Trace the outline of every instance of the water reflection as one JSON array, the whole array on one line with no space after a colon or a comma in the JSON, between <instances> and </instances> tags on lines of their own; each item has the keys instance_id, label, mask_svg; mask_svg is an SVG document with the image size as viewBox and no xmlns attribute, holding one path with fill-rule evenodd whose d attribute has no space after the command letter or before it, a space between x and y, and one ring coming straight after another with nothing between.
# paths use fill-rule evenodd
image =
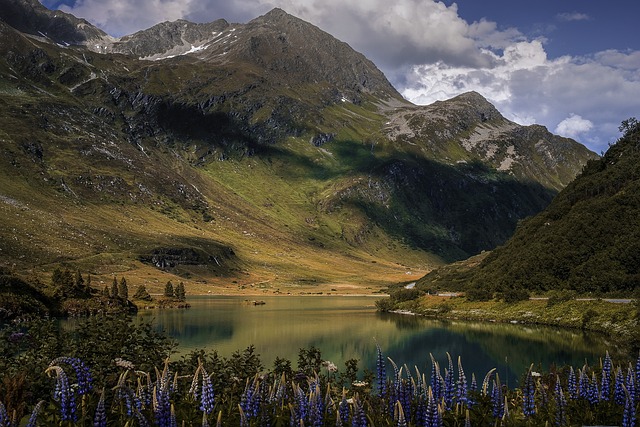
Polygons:
<instances>
[{"instance_id":1,"label":"water reflection","mask_svg":"<svg viewBox=\"0 0 640 427\"><path fill-rule=\"evenodd\" d=\"M155 325L179 341L179 353L186 353L194 349L216 350L224 357L253 344L267 367L271 367L276 357L289 358L295 365L299 349L314 346L320 349L324 358L342 366L350 358L360 359L360 368L375 369L375 340L379 343L385 354L395 361L428 372L430 352L444 366L447 351L454 357L461 356L468 378L474 371L479 378L495 366L503 379L515 383L531 363L545 371L554 363L581 366L587 361L593 364L606 350L606 342L598 335L549 328L514 325L441 321L414 316L377 313L374 307L375 299L370 297L264 297L265 305L256 306L239 297L201 297L189 299L193 308L186 310L152 310L139 313L139 318L153 320Z\"/></svg>"}]
</instances>

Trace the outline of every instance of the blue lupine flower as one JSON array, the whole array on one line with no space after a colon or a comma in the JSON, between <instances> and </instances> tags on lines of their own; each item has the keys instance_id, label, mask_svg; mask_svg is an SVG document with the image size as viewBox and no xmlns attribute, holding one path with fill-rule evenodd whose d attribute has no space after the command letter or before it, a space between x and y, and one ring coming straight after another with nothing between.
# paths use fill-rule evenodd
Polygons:
<instances>
[{"instance_id":1,"label":"blue lupine flower","mask_svg":"<svg viewBox=\"0 0 640 427\"><path fill-rule=\"evenodd\" d=\"M626 396L625 389L624 391L625 379L622 370L619 366L616 371L615 377L614 392L614 402L621 406L625 404Z\"/></svg>"},{"instance_id":2,"label":"blue lupine flower","mask_svg":"<svg viewBox=\"0 0 640 427\"><path fill-rule=\"evenodd\" d=\"M602 369L602 374L600 392L600 399L603 401L608 401L610 396L610 389L612 369L612 362L609 354L607 350Z\"/></svg>"},{"instance_id":3,"label":"blue lupine flower","mask_svg":"<svg viewBox=\"0 0 640 427\"><path fill-rule=\"evenodd\" d=\"M346 391L343 387L342 399L338 407L338 418L341 422L345 427L348 423L350 415L350 411L349 404L346 397Z\"/></svg>"},{"instance_id":4,"label":"blue lupine flower","mask_svg":"<svg viewBox=\"0 0 640 427\"><path fill-rule=\"evenodd\" d=\"M442 418L439 407L431 388L430 386L427 392L428 396L427 409L425 421L425 427L442 427Z\"/></svg>"},{"instance_id":5,"label":"blue lupine flower","mask_svg":"<svg viewBox=\"0 0 640 427\"><path fill-rule=\"evenodd\" d=\"M532 375L532 365L529 369L525 378L523 389L523 412L526 418L535 415L536 411L535 404L535 387Z\"/></svg>"},{"instance_id":6,"label":"blue lupine flower","mask_svg":"<svg viewBox=\"0 0 640 427\"><path fill-rule=\"evenodd\" d=\"M214 406L214 392L212 383L210 378L205 368L203 366L201 370L202 378L201 399L200 410L207 414L207 415L213 412Z\"/></svg>"},{"instance_id":7,"label":"blue lupine flower","mask_svg":"<svg viewBox=\"0 0 640 427\"><path fill-rule=\"evenodd\" d=\"M366 415L362 406L359 401L357 394L353 400L353 408L352 427L367 427L368 425Z\"/></svg>"},{"instance_id":8,"label":"blue lupine flower","mask_svg":"<svg viewBox=\"0 0 640 427\"><path fill-rule=\"evenodd\" d=\"M40 400L36 405L33 410L25 427L35 427L39 424L37 424L37 419L41 410L45 403L45 401L44 400Z\"/></svg>"},{"instance_id":9,"label":"blue lupine flower","mask_svg":"<svg viewBox=\"0 0 640 427\"><path fill-rule=\"evenodd\" d=\"M589 387L587 393L587 399L591 405L596 405L599 401L599 396L597 380L595 374L596 373L592 373L592 378L589 382Z\"/></svg>"},{"instance_id":10,"label":"blue lupine flower","mask_svg":"<svg viewBox=\"0 0 640 427\"><path fill-rule=\"evenodd\" d=\"M0 427L11 427L12 422L3 403L0 400Z\"/></svg>"},{"instance_id":11,"label":"blue lupine flower","mask_svg":"<svg viewBox=\"0 0 640 427\"><path fill-rule=\"evenodd\" d=\"M488 371L484 378L482 384L481 393L484 397L488 394L490 381L493 374L496 370L496 368L493 368L489 371Z\"/></svg>"},{"instance_id":12,"label":"blue lupine flower","mask_svg":"<svg viewBox=\"0 0 640 427\"><path fill-rule=\"evenodd\" d=\"M105 405L105 394L103 389L95 412L93 426L96 427L106 427L107 423L107 419Z\"/></svg>"},{"instance_id":13,"label":"blue lupine flower","mask_svg":"<svg viewBox=\"0 0 640 427\"><path fill-rule=\"evenodd\" d=\"M396 427L407 427L407 423L402 405L399 400L396 403L396 414L394 417L396 425Z\"/></svg>"},{"instance_id":14,"label":"blue lupine flower","mask_svg":"<svg viewBox=\"0 0 640 427\"><path fill-rule=\"evenodd\" d=\"M385 398L387 394L387 386L386 365L384 357L380 347L376 342L376 371L378 387L378 394L381 398Z\"/></svg>"},{"instance_id":15,"label":"blue lupine flower","mask_svg":"<svg viewBox=\"0 0 640 427\"><path fill-rule=\"evenodd\" d=\"M316 383L315 389L310 393L309 398L309 418L310 424L314 427L322 427L324 424L324 402L321 393L319 384Z\"/></svg>"},{"instance_id":16,"label":"blue lupine flower","mask_svg":"<svg viewBox=\"0 0 640 427\"><path fill-rule=\"evenodd\" d=\"M566 412L566 408L567 404L561 385L559 376L556 378L555 391L554 389L555 395L556 410L555 419L555 426L563 426L567 424Z\"/></svg>"},{"instance_id":17,"label":"blue lupine flower","mask_svg":"<svg viewBox=\"0 0 640 427\"><path fill-rule=\"evenodd\" d=\"M431 371L430 386L433 394L436 401L440 401L442 397L443 393L442 381L439 364L435 359L432 354L430 354L431 362L432 362Z\"/></svg>"},{"instance_id":18,"label":"blue lupine flower","mask_svg":"<svg viewBox=\"0 0 640 427\"><path fill-rule=\"evenodd\" d=\"M445 371L444 384L444 392L443 394L445 406L445 410L448 411L452 409L453 405L453 400L455 393L455 386L453 364L452 359L449 353L447 352L448 363L448 367Z\"/></svg>"},{"instance_id":19,"label":"blue lupine flower","mask_svg":"<svg viewBox=\"0 0 640 427\"><path fill-rule=\"evenodd\" d=\"M623 413L622 427L636 427L637 419L636 409L636 405L632 394L627 391L626 396L625 404L624 408Z\"/></svg>"},{"instance_id":20,"label":"blue lupine flower","mask_svg":"<svg viewBox=\"0 0 640 427\"><path fill-rule=\"evenodd\" d=\"M589 379L586 373L586 367L585 367L581 370L579 370L578 394L580 398L588 399L589 391Z\"/></svg>"},{"instance_id":21,"label":"blue lupine flower","mask_svg":"<svg viewBox=\"0 0 640 427\"><path fill-rule=\"evenodd\" d=\"M60 405L60 413L62 421L67 421L76 422L77 420L75 395L72 391L69 384L67 375L61 367L56 365L48 367L45 371L47 374L54 372L56 376L56 384L54 394L54 400L58 401Z\"/></svg>"},{"instance_id":22,"label":"blue lupine flower","mask_svg":"<svg viewBox=\"0 0 640 427\"><path fill-rule=\"evenodd\" d=\"M458 360L458 376L456 392L456 397L457 401L463 404L466 404L468 398L467 381L462 365L461 358L459 355Z\"/></svg>"},{"instance_id":23,"label":"blue lupine flower","mask_svg":"<svg viewBox=\"0 0 640 427\"><path fill-rule=\"evenodd\" d=\"M499 419L503 417L505 412L504 399L502 388L497 374L496 379L492 383L491 399L492 405L492 414L494 418Z\"/></svg>"},{"instance_id":24,"label":"blue lupine flower","mask_svg":"<svg viewBox=\"0 0 640 427\"><path fill-rule=\"evenodd\" d=\"M573 367L570 367L570 371L568 377L568 390L569 398L572 399L577 399L578 397L578 387L576 374Z\"/></svg>"},{"instance_id":25,"label":"blue lupine flower","mask_svg":"<svg viewBox=\"0 0 640 427\"><path fill-rule=\"evenodd\" d=\"M637 383L635 383L635 374L632 366L629 364L625 383L625 387L628 393L631 395L631 402L638 401L638 396L640 393L638 392Z\"/></svg>"}]
</instances>

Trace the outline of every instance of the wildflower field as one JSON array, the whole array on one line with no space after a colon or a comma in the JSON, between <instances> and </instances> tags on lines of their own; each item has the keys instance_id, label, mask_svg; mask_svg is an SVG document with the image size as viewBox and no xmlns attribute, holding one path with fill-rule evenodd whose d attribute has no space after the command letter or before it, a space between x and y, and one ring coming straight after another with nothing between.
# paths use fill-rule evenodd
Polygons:
<instances>
[{"instance_id":1,"label":"wildflower field","mask_svg":"<svg viewBox=\"0 0 640 427\"><path fill-rule=\"evenodd\" d=\"M465 373L462 359L446 354L433 356L425 349L425 367L410 367L385 357L382 349L377 345L376 372L359 372L357 359L347 360L342 370L331 361L324 361L318 348L300 349L296 367L287 359L276 359L272 368L266 369L252 346L225 359L214 352L195 351L173 362L169 357L173 344L168 338L153 331L149 324L133 325L125 318L94 317L85 320L74 330L62 331L51 321L26 322L5 327L0 333L0 373L0 426L298 426L539 426L607 425L636 426L640 394L636 386L640 383L640 356L623 361L613 361L607 352L597 366L563 366L541 374L533 366L523 373L519 387L510 388L503 384L495 370L484 373Z\"/></svg>"}]
</instances>

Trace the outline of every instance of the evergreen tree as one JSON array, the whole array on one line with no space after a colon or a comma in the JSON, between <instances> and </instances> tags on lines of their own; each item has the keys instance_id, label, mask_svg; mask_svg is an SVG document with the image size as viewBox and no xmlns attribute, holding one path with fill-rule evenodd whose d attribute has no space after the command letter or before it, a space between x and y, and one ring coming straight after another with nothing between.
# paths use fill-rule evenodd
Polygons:
<instances>
[{"instance_id":1,"label":"evergreen tree","mask_svg":"<svg viewBox=\"0 0 640 427\"><path fill-rule=\"evenodd\" d=\"M108 299L111 295L110 294L109 286L105 286L102 292L103 296L107 297Z\"/></svg>"},{"instance_id":2,"label":"evergreen tree","mask_svg":"<svg viewBox=\"0 0 640 427\"><path fill-rule=\"evenodd\" d=\"M186 299L186 293L185 288L183 282L180 282L175 288L174 292L175 296L175 298L179 301L185 301Z\"/></svg>"},{"instance_id":3,"label":"evergreen tree","mask_svg":"<svg viewBox=\"0 0 640 427\"><path fill-rule=\"evenodd\" d=\"M170 282L172 281L168 281L166 285L165 284L164 296L168 298L173 298L174 294L174 288L172 283Z\"/></svg>"},{"instance_id":4,"label":"evergreen tree","mask_svg":"<svg viewBox=\"0 0 640 427\"><path fill-rule=\"evenodd\" d=\"M73 286L74 282L72 273L68 269L62 270L60 268L56 268L52 274L51 283L54 288L54 294L58 297L69 297L73 295Z\"/></svg>"},{"instance_id":5,"label":"evergreen tree","mask_svg":"<svg viewBox=\"0 0 640 427\"><path fill-rule=\"evenodd\" d=\"M114 275L113 281L111 287L110 297L113 298L117 298L119 294L118 289L118 282L116 277Z\"/></svg>"},{"instance_id":6,"label":"evergreen tree","mask_svg":"<svg viewBox=\"0 0 640 427\"><path fill-rule=\"evenodd\" d=\"M92 294L91 293L92 288L91 287L91 276L89 273L87 276L87 279L85 283L85 287L88 295Z\"/></svg>"},{"instance_id":7,"label":"evergreen tree","mask_svg":"<svg viewBox=\"0 0 640 427\"><path fill-rule=\"evenodd\" d=\"M128 288L126 280L123 276L118 287L118 294L119 298L127 302L129 293L128 292Z\"/></svg>"},{"instance_id":8,"label":"evergreen tree","mask_svg":"<svg viewBox=\"0 0 640 427\"><path fill-rule=\"evenodd\" d=\"M144 284L140 284L137 288L133 296L133 299L147 301L151 301L152 299L146 288Z\"/></svg>"}]
</instances>

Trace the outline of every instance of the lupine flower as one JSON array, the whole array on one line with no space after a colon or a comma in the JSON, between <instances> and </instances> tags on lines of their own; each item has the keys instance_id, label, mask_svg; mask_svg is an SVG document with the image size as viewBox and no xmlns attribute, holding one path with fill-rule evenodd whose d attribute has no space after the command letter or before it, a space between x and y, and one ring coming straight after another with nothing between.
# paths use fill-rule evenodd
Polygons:
<instances>
[{"instance_id":1,"label":"lupine flower","mask_svg":"<svg viewBox=\"0 0 640 427\"><path fill-rule=\"evenodd\" d=\"M455 393L455 384L454 379L453 364L452 359L449 353L447 352L448 363L448 367L445 371L444 384L444 394L443 394L445 406L445 410L450 411L453 405L453 400Z\"/></svg>"},{"instance_id":2,"label":"lupine flower","mask_svg":"<svg viewBox=\"0 0 640 427\"><path fill-rule=\"evenodd\" d=\"M586 373L586 367L583 368L583 369L579 371L578 394L580 398L588 399L589 389L589 379Z\"/></svg>"},{"instance_id":3,"label":"lupine flower","mask_svg":"<svg viewBox=\"0 0 640 427\"><path fill-rule=\"evenodd\" d=\"M573 367L570 367L570 371L568 377L568 390L569 398L572 399L577 399L578 397L578 391L576 374Z\"/></svg>"},{"instance_id":4,"label":"lupine flower","mask_svg":"<svg viewBox=\"0 0 640 427\"><path fill-rule=\"evenodd\" d=\"M49 365L49 367L62 364L69 364L73 369L76 376L78 387L78 394L83 395L92 390L92 377L90 371L81 359L74 357L60 357L53 360Z\"/></svg>"},{"instance_id":5,"label":"lupine flower","mask_svg":"<svg viewBox=\"0 0 640 427\"><path fill-rule=\"evenodd\" d=\"M501 419L504 415L505 411L504 401L504 397L498 375L496 375L496 379L492 383L491 399L492 405L492 411L493 417L497 419Z\"/></svg>"},{"instance_id":6,"label":"lupine flower","mask_svg":"<svg viewBox=\"0 0 640 427\"><path fill-rule=\"evenodd\" d=\"M482 385L481 394L485 396L488 394L488 390L489 384L491 377L496 370L496 368L492 368L491 370L487 372L482 383Z\"/></svg>"},{"instance_id":7,"label":"lupine flower","mask_svg":"<svg viewBox=\"0 0 640 427\"><path fill-rule=\"evenodd\" d=\"M338 419L341 420L341 423L346 426L348 423L350 415L350 411L349 404L346 397L346 391L343 387L342 399L338 407Z\"/></svg>"},{"instance_id":8,"label":"lupine flower","mask_svg":"<svg viewBox=\"0 0 640 427\"><path fill-rule=\"evenodd\" d=\"M440 399L442 389L440 379L441 377L439 364L430 352L431 365L430 387L435 398L439 401Z\"/></svg>"},{"instance_id":9,"label":"lupine flower","mask_svg":"<svg viewBox=\"0 0 640 427\"><path fill-rule=\"evenodd\" d=\"M626 398L623 413L622 427L636 427L637 419L636 409L636 405L632 394L628 392L625 387L626 394Z\"/></svg>"},{"instance_id":10,"label":"lupine flower","mask_svg":"<svg viewBox=\"0 0 640 427\"><path fill-rule=\"evenodd\" d=\"M442 418L439 406L432 391L431 387L429 387L427 392L428 396L427 410L426 414L425 423L424 422L425 427L442 427Z\"/></svg>"},{"instance_id":11,"label":"lupine flower","mask_svg":"<svg viewBox=\"0 0 640 427\"><path fill-rule=\"evenodd\" d=\"M313 427L322 427L324 423L324 404L323 399L321 393L319 384L316 383L315 388L309 395L309 421Z\"/></svg>"},{"instance_id":12,"label":"lupine flower","mask_svg":"<svg viewBox=\"0 0 640 427\"><path fill-rule=\"evenodd\" d=\"M600 399L603 401L608 401L610 394L610 388L612 369L612 362L608 351L607 350L602 369L602 374L600 392Z\"/></svg>"},{"instance_id":13,"label":"lupine flower","mask_svg":"<svg viewBox=\"0 0 640 427\"><path fill-rule=\"evenodd\" d=\"M587 394L587 399L591 405L596 405L599 401L599 396L597 380L595 374L596 373L592 373L592 378L590 382L589 381L589 386Z\"/></svg>"},{"instance_id":14,"label":"lupine flower","mask_svg":"<svg viewBox=\"0 0 640 427\"><path fill-rule=\"evenodd\" d=\"M385 398L387 394L387 384L386 365L384 357L380 347L376 342L376 376L378 388L378 394L381 398Z\"/></svg>"},{"instance_id":15,"label":"lupine flower","mask_svg":"<svg viewBox=\"0 0 640 427\"><path fill-rule=\"evenodd\" d=\"M633 401L637 402L639 393L637 387L637 383L635 383L635 373L630 363L629 365L626 378L625 387L628 393L630 394L632 403Z\"/></svg>"},{"instance_id":16,"label":"lupine flower","mask_svg":"<svg viewBox=\"0 0 640 427\"><path fill-rule=\"evenodd\" d=\"M619 405L624 405L626 398L626 394L624 388L625 379L621 368L619 366L616 370L615 378L614 391L614 402Z\"/></svg>"},{"instance_id":17,"label":"lupine flower","mask_svg":"<svg viewBox=\"0 0 640 427\"><path fill-rule=\"evenodd\" d=\"M11 427L12 422L7 412L5 405L0 401L0 427Z\"/></svg>"},{"instance_id":18,"label":"lupine flower","mask_svg":"<svg viewBox=\"0 0 640 427\"><path fill-rule=\"evenodd\" d=\"M359 401L357 393L353 400L353 408L352 427L367 427L368 425L366 415L364 409Z\"/></svg>"},{"instance_id":19,"label":"lupine flower","mask_svg":"<svg viewBox=\"0 0 640 427\"><path fill-rule=\"evenodd\" d=\"M400 402L401 401L397 401L395 407L396 405L396 411L394 416L395 424L396 422L396 427L407 427L407 422L405 418L404 411Z\"/></svg>"},{"instance_id":20,"label":"lupine flower","mask_svg":"<svg viewBox=\"0 0 640 427\"><path fill-rule=\"evenodd\" d=\"M466 404L468 395L466 375L465 374L462 365L461 358L459 355L458 360L458 376L456 392L456 397L457 401L463 404Z\"/></svg>"},{"instance_id":21,"label":"lupine flower","mask_svg":"<svg viewBox=\"0 0 640 427\"><path fill-rule=\"evenodd\" d=\"M567 424L566 413L566 401L561 385L559 376L556 380L555 391L554 389L555 395L556 410L555 421L555 426L563 426Z\"/></svg>"},{"instance_id":22,"label":"lupine flower","mask_svg":"<svg viewBox=\"0 0 640 427\"><path fill-rule=\"evenodd\" d=\"M77 421L76 406L75 395L72 391L69 384L67 375L61 367L56 365L57 366L51 366L44 371L48 374L55 373L56 377L56 384L54 394L54 400L58 401L60 405L60 413L62 421L69 421L73 422Z\"/></svg>"},{"instance_id":23,"label":"lupine flower","mask_svg":"<svg viewBox=\"0 0 640 427\"><path fill-rule=\"evenodd\" d=\"M41 410L45 403L45 401L44 400L40 400L36 405L33 410L25 427L35 427L39 424L37 424L37 419Z\"/></svg>"},{"instance_id":24,"label":"lupine flower","mask_svg":"<svg viewBox=\"0 0 640 427\"><path fill-rule=\"evenodd\" d=\"M167 376L167 369L165 366L165 372L162 376L158 378L154 387L152 404L154 416L156 423L159 427L171 427L171 415L170 392L170 385Z\"/></svg>"},{"instance_id":25,"label":"lupine flower","mask_svg":"<svg viewBox=\"0 0 640 427\"><path fill-rule=\"evenodd\" d=\"M105 407L105 393L103 389L95 412L93 426L96 427L106 427L107 423L107 419Z\"/></svg>"},{"instance_id":26,"label":"lupine flower","mask_svg":"<svg viewBox=\"0 0 640 427\"><path fill-rule=\"evenodd\" d=\"M535 387L533 379L531 372L532 365L529 369L525 378L523 389L523 412L526 418L535 415L536 411L535 404Z\"/></svg>"}]
</instances>

